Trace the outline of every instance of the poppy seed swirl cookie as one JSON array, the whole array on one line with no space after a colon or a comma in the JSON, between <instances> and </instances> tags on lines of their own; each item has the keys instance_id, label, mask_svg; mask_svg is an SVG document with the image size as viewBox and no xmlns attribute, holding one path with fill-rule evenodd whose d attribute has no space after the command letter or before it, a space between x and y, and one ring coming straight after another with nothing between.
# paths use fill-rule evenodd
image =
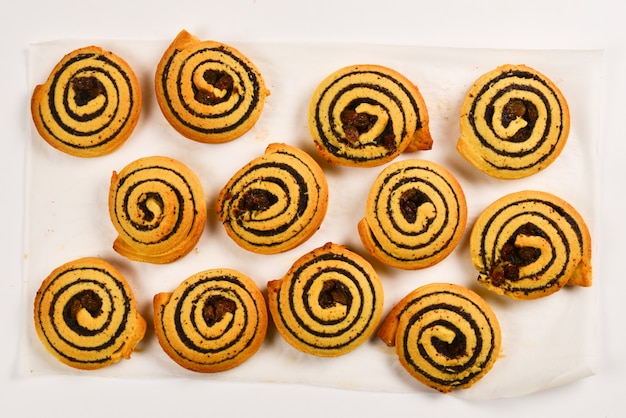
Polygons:
<instances>
[{"instance_id":1,"label":"poppy seed swirl cookie","mask_svg":"<svg viewBox=\"0 0 626 418\"><path fill-rule=\"evenodd\" d=\"M257 352L265 338L268 321L267 308L262 294L252 279L237 271L229 269L212 269L195 274L184 281L171 293L160 293L154 296L154 326L158 342L171 359L184 368L197 372L210 373L225 371L238 366Z\"/></svg>"},{"instance_id":2,"label":"poppy seed swirl cookie","mask_svg":"<svg viewBox=\"0 0 626 418\"><path fill-rule=\"evenodd\" d=\"M130 163L119 172L113 172L109 192L109 212L112 223L118 235L113 245L114 250L131 260L162 264L173 262L190 252L198 242L204 229L207 214L205 198L201 182L191 169L179 161L163 156L142 157Z\"/></svg>"},{"instance_id":3,"label":"poppy seed swirl cookie","mask_svg":"<svg viewBox=\"0 0 626 418\"><path fill-rule=\"evenodd\" d=\"M235 173L219 193L216 206L218 217L223 224L228 235L240 246L249 251L262 254L273 254L283 252L294 248L312 236L319 228L326 214L328 202L328 185L322 169L312 157L302 150L289 145L275 143L268 146L264 154L252 160Z\"/></svg>"},{"instance_id":4,"label":"poppy seed swirl cookie","mask_svg":"<svg viewBox=\"0 0 626 418\"><path fill-rule=\"evenodd\" d=\"M260 116L269 92L259 71L251 61L235 48L215 41L202 41L183 30L177 36L164 53L158 64L155 76L156 99L163 114L172 127L185 137L204 143L223 143L239 137L252 128Z\"/></svg>"},{"instance_id":5,"label":"poppy seed swirl cookie","mask_svg":"<svg viewBox=\"0 0 626 418\"><path fill-rule=\"evenodd\" d=\"M527 177L546 168L559 156L568 138L570 126L569 108L563 95L553 82L544 75L533 69L524 65L503 65L481 76L470 89L462 105L460 124L461 135L457 143L457 150L474 166L492 177L504 179L517 179Z\"/></svg>"},{"instance_id":6,"label":"poppy seed swirl cookie","mask_svg":"<svg viewBox=\"0 0 626 418\"><path fill-rule=\"evenodd\" d=\"M309 127L314 143L320 154L331 163L352 166L367 167L378 166L390 161L405 151L427 150L432 147L427 108L419 90L412 82L394 70L380 65L353 65L341 69L331 74L322 81L315 90L309 103Z\"/></svg>"},{"instance_id":7,"label":"poppy seed swirl cookie","mask_svg":"<svg viewBox=\"0 0 626 418\"><path fill-rule=\"evenodd\" d=\"M36 295L34 303L34 323L38 337L49 352L61 362L76 369L91 370L103 368L119 361L123 358L128 359L138 343L143 339L146 329L146 320L137 312L135 299L132 290L126 280L118 270L102 258L86 257L66 263L52 271L42 283Z\"/></svg>"},{"instance_id":8,"label":"poppy seed swirl cookie","mask_svg":"<svg viewBox=\"0 0 626 418\"><path fill-rule=\"evenodd\" d=\"M485 301L476 293L459 285L443 283L434 283L419 287L407 295L395 305L382 322L378 332L379 338L391 347L395 347L399 361L406 371L418 381L443 393L448 393L457 388L468 388L483 377L491 370L499 355L501 344L501 331L499 323L493 311Z\"/></svg>"},{"instance_id":9,"label":"poppy seed swirl cookie","mask_svg":"<svg viewBox=\"0 0 626 418\"><path fill-rule=\"evenodd\" d=\"M358 231L365 248L380 261L388 265L404 269L422 269L438 263L450 254L458 244L465 230L467 219L467 207L464 193L459 183L451 173L439 165L430 161L412 159L392 163L381 172L371 187L366 204L365 217L358 223Z\"/></svg>"},{"instance_id":10,"label":"poppy seed swirl cookie","mask_svg":"<svg viewBox=\"0 0 626 418\"><path fill-rule=\"evenodd\" d=\"M54 68L44 84L36 86L31 97L31 112L35 127L42 138L53 147L72 156L83 157L97 157L110 153L122 145L132 133L138 121L142 103L142 95L137 77L126 61L113 53L96 46L90 46L77 49L67 54Z\"/></svg>"},{"instance_id":11,"label":"poppy seed swirl cookie","mask_svg":"<svg viewBox=\"0 0 626 418\"><path fill-rule=\"evenodd\" d=\"M581 216L573 207L562 199L552 194L538 191L521 191L504 196L487 207L477 218L470 237L470 250L474 266L479 272L478 280L489 289L499 294L503 294L515 299L533 299L547 296L559 290L566 284L588 287L592 285L591 248L591 240L588 228Z\"/></svg>"},{"instance_id":12,"label":"poppy seed swirl cookie","mask_svg":"<svg viewBox=\"0 0 626 418\"><path fill-rule=\"evenodd\" d=\"M279 332L289 344L301 352L323 357L336 357L347 353L357 348L373 334L381 318L384 300L383 287L371 264L357 254L340 245L329 243L304 255L297 260L282 279L268 282L268 305L270 313Z\"/></svg>"}]
</instances>

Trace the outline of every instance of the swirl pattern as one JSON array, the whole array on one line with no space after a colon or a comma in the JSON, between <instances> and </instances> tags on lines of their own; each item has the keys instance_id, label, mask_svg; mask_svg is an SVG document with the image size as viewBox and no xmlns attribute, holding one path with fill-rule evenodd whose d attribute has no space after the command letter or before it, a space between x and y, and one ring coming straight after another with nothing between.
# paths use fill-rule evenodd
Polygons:
<instances>
[{"instance_id":1,"label":"swirl pattern","mask_svg":"<svg viewBox=\"0 0 626 418\"><path fill-rule=\"evenodd\" d=\"M532 299L547 296L559 290L566 284L585 286L590 286L592 281L591 254L591 240L588 229L579 213L570 205L558 197L545 192L533 191L523 191L507 195L494 202L479 215L472 230L470 240L470 249L474 266L479 272L479 281L489 289L499 294L504 294L515 299Z\"/></svg>"},{"instance_id":2,"label":"swirl pattern","mask_svg":"<svg viewBox=\"0 0 626 418\"><path fill-rule=\"evenodd\" d=\"M183 30L179 34L165 52L157 67L155 82L157 101L166 119L183 136L203 143L223 143L239 137L252 128L260 116L269 92L259 71L251 61L235 48L213 41L202 41Z\"/></svg>"},{"instance_id":3,"label":"swirl pattern","mask_svg":"<svg viewBox=\"0 0 626 418\"><path fill-rule=\"evenodd\" d=\"M261 346L266 334L268 319L266 304L262 294L252 279L234 270L226 269L213 269L194 274L179 285L173 293L160 293L154 296L154 317L155 333L162 348L177 364L189 370L205 373L221 372L236 367L251 357Z\"/></svg>"},{"instance_id":4,"label":"swirl pattern","mask_svg":"<svg viewBox=\"0 0 626 418\"><path fill-rule=\"evenodd\" d=\"M462 188L452 174L436 163L423 160L405 160L389 165L379 174L370 191L366 206L366 216L359 222L358 230L365 247L371 254L385 264L404 269L420 269L438 263L450 254L460 241L467 222L467 206Z\"/></svg>"},{"instance_id":5,"label":"swirl pattern","mask_svg":"<svg viewBox=\"0 0 626 418\"><path fill-rule=\"evenodd\" d=\"M142 101L141 91L136 76L130 67L123 59L109 51L104 51L99 47L91 46L75 50L68 54L55 66L46 82L35 87L31 100L31 112L35 126L41 137L53 147L70 155L81 157L96 157L110 153L123 144L134 130L139 118Z\"/></svg>"},{"instance_id":6,"label":"swirl pattern","mask_svg":"<svg viewBox=\"0 0 626 418\"><path fill-rule=\"evenodd\" d=\"M128 359L138 343L143 339L146 328L146 322L136 309L136 304L132 290L120 272L104 260L97 258L82 258L65 264L55 269L42 283L36 295L34 303L34 323L38 337L50 353L63 363L74 368L89 370L104 368L124 358Z\"/></svg>"},{"instance_id":7,"label":"swirl pattern","mask_svg":"<svg viewBox=\"0 0 626 418\"><path fill-rule=\"evenodd\" d=\"M568 105L560 90L544 75L531 68L521 65L504 65L480 77L471 88L466 97L461 110L461 135L457 145L458 151L474 166L493 177L505 179L516 179L529 176L542 170L552 163L560 154L568 138L570 122Z\"/></svg>"},{"instance_id":8,"label":"swirl pattern","mask_svg":"<svg viewBox=\"0 0 626 418\"><path fill-rule=\"evenodd\" d=\"M320 83L314 92L309 105L309 126L315 145L322 156L332 163L353 166L371 167L381 165L390 161L403 152L432 148L432 141L428 124L429 120L425 103L417 87L402 75L391 69L376 65L356 65L343 68L330 75Z\"/></svg>"},{"instance_id":9,"label":"swirl pattern","mask_svg":"<svg viewBox=\"0 0 626 418\"><path fill-rule=\"evenodd\" d=\"M118 253L132 260L161 264L173 262L191 251L198 242L203 231L206 219L206 204L202 186L198 178L187 166L176 160L167 157L155 156L142 158L130 163L119 173L113 172L109 193L109 212L111 220L118 234L113 246Z\"/></svg>"},{"instance_id":10,"label":"swirl pattern","mask_svg":"<svg viewBox=\"0 0 626 418\"><path fill-rule=\"evenodd\" d=\"M459 285L438 283L421 286L410 293L395 305L381 324L378 335L387 345L394 346L400 363L410 375L424 384L441 392L449 392L457 388L469 388L491 370L499 354L501 343L501 331L497 318L487 303L475 293Z\"/></svg>"},{"instance_id":11,"label":"swirl pattern","mask_svg":"<svg viewBox=\"0 0 626 418\"><path fill-rule=\"evenodd\" d=\"M317 231L326 214L328 197L328 185L322 169L306 152L285 144L270 144L267 148L265 154L251 161L234 174L221 191L217 200L217 213L229 236L241 247L253 252L264 254L274 254L292 249L306 240Z\"/></svg>"},{"instance_id":12,"label":"swirl pattern","mask_svg":"<svg viewBox=\"0 0 626 418\"><path fill-rule=\"evenodd\" d=\"M268 304L271 315L279 332L290 345L305 353L326 357L339 356L355 349L372 335L379 322L382 312L384 295L382 286L376 273L367 261L344 247L331 243L327 244L308 253L298 259L283 278L268 283Z\"/></svg>"}]
</instances>

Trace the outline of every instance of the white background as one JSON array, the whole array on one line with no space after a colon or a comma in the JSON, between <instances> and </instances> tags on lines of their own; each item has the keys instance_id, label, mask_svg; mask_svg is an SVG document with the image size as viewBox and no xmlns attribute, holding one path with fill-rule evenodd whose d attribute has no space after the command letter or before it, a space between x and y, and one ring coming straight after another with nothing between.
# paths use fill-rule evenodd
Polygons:
<instances>
[{"instance_id":1,"label":"white background","mask_svg":"<svg viewBox=\"0 0 626 418\"><path fill-rule=\"evenodd\" d=\"M626 14L617 2L531 1L516 4L493 1L443 1L424 4L414 1L378 2L364 0L359 2L321 1L310 2L268 1L180 1L167 3L158 1L110 1L106 4L85 1L21 2L0 17L2 64L2 154L2 207L3 224L2 259L5 272L0 283L2 332L8 332L0 346L1 369L0 384L0 412L2 416L109 416L114 413L160 416L227 413L231 416L292 416L373 416L400 414L464 413L468 416L536 416L619 416L624 413L620 400L626 386L621 376L626 370L623 358L626 348L623 319L626 313L622 299L626 287L619 259L624 249L622 215L625 204L620 168L625 149L622 126L625 110L626 30L621 28ZM31 126L28 104L32 87L28 82L27 59L29 44L60 39L115 39L156 40L169 39L183 27L201 38L234 41L383 44L520 49L603 49L606 69L602 82L605 112L600 131L600 166L599 215L595 230L594 277L599 290L598 317L598 364L595 376L519 398L490 401L473 401L452 396L379 393L282 384L239 383L194 379L158 380L136 379L128 380L97 378L19 377L15 365L18 354L19 322L23 320L22 285L25 150Z\"/></svg>"}]
</instances>

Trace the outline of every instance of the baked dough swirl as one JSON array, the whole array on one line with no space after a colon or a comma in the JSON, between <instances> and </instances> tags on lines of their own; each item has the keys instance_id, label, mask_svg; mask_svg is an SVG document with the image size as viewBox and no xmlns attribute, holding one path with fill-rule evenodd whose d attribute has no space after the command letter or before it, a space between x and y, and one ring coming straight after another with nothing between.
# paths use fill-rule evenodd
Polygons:
<instances>
[{"instance_id":1,"label":"baked dough swirl","mask_svg":"<svg viewBox=\"0 0 626 418\"><path fill-rule=\"evenodd\" d=\"M479 272L478 280L489 289L499 294L504 294L515 299L532 299L547 296L559 290L566 284L584 286L590 286L592 282L591 251L591 240L588 228L581 216L573 207L562 199L552 194L538 191L521 191L504 196L490 205L479 215L472 229L470 240L470 250L474 266Z\"/></svg>"},{"instance_id":2,"label":"baked dough swirl","mask_svg":"<svg viewBox=\"0 0 626 418\"><path fill-rule=\"evenodd\" d=\"M409 374L422 383L441 392L447 393L457 388L469 388L491 370L499 354L501 345L501 332L498 320L489 305L476 293L459 285L443 283L434 283L419 287L407 295L393 307L383 321L378 331L378 335L388 346L394 346L400 363Z\"/></svg>"},{"instance_id":3,"label":"baked dough swirl","mask_svg":"<svg viewBox=\"0 0 626 418\"><path fill-rule=\"evenodd\" d=\"M322 169L312 157L305 152L295 147L278 143L269 145L263 155L252 160L235 173L219 193L216 206L218 217L223 224L229 236L241 247L252 252L264 254L273 254L286 251L297 246L306 240L317 231L326 214L328 202L328 185Z\"/></svg>"},{"instance_id":4,"label":"baked dough swirl","mask_svg":"<svg viewBox=\"0 0 626 418\"><path fill-rule=\"evenodd\" d=\"M353 65L341 69L331 74L320 83L312 95L309 107L309 127L315 145L322 156L332 163L353 166L367 167L378 166L390 161L403 152L430 149L432 145L427 108L419 90L412 82L394 70L378 65Z\"/></svg>"},{"instance_id":5,"label":"baked dough swirl","mask_svg":"<svg viewBox=\"0 0 626 418\"><path fill-rule=\"evenodd\" d=\"M429 161L412 159L392 163L381 172L372 186L367 200L365 217L358 223L358 231L365 248L375 257L385 264L404 269L421 269L438 263L450 254L457 245L465 230L467 219L467 207L464 193L459 183L451 173L438 164Z\"/></svg>"},{"instance_id":6,"label":"baked dough swirl","mask_svg":"<svg viewBox=\"0 0 626 418\"><path fill-rule=\"evenodd\" d=\"M141 158L130 163L119 172L113 172L109 192L109 215L118 235L113 245L114 250L131 260L162 264L173 262L191 251L199 240L203 231L207 215L205 198L202 185L194 172L181 162L168 157L154 156Z\"/></svg>"},{"instance_id":7,"label":"baked dough swirl","mask_svg":"<svg viewBox=\"0 0 626 418\"><path fill-rule=\"evenodd\" d=\"M236 48L214 41L201 41L183 29L177 36L164 53L157 67L155 78L156 97L163 114L173 128L185 137L204 143L223 143L239 137L251 129L260 116L269 92L259 71L253 63Z\"/></svg>"},{"instance_id":8,"label":"baked dough swirl","mask_svg":"<svg viewBox=\"0 0 626 418\"><path fill-rule=\"evenodd\" d=\"M546 76L531 68L524 65L503 65L481 76L470 89L462 106L460 124L461 136L457 143L457 149L472 165L491 176L503 179L516 179L526 177L545 169L559 156L568 139L570 124L569 109L566 100L558 88Z\"/></svg>"},{"instance_id":9,"label":"baked dough swirl","mask_svg":"<svg viewBox=\"0 0 626 418\"><path fill-rule=\"evenodd\" d=\"M127 62L113 53L96 46L89 46L69 52L54 68L44 84L36 86L31 98L31 112L35 127L43 139L53 147L70 155L81 157L96 157L110 153L123 144L134 130L139 118L142 102L142 96L139 83L135 74Z\"/></svg>"},{"instance_id":10,"label":"baked dough swirl","mask_svg":"<svg viewBox=\"0 0 626 418\"><path fill-rule=\"evenodd\" d=\"M154 296L154 322L155 332L159 343L168 356L181 366L192 371L207 373L219 372L231 369L241 364L257 352L265 338L268 321L267 308L262 294L252 279L237 271L229 269L212 269L195 274L184 281L171 293L160 293Z\"/></svg>"},{"instance_id":11,"label":"baked dough swirl","mask_svg":"<svg viewBox=\"0 0 626 418\"><path fill-rule=\"evenodd\" d=\"M305 353L325 357L339 356L354 350L370 337L378 325L382 313L384 298L382 285L372 266L364 259L357 254L340 245L329 243L304 255L297 260L282 279L271 281L267 285L269 310L279 332L290 345Z\"/></svg>"},{"instance_id":12,"label":"baked dough swirl","mask_svg":"<svg viewBox=\"0 0 626 418\"><path fill-rule=\"evenodd\" d=\"M128 359L138 343L143 339L146 329L146 320L137 312L135 299L129 284L117 269L103 259L91 257L86 257L66 263L52 271L42 283L36 294L34 305L34 323L38 337L49 352L61 362L76 369L91 370L103 368L119 361L123 358Z\"/></svg>"}]
</instances>

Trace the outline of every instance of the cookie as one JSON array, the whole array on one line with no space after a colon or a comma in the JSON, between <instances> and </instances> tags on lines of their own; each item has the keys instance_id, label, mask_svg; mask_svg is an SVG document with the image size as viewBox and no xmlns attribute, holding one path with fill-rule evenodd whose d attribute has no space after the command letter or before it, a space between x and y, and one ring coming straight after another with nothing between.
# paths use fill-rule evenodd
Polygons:
<instances>
[{"instance_id":1,"label":"cookie","mask_svg":"<svg viewBox=\"0 0 626 418\"><path fill-rule=\"evenodd\" d=\"M241 136L252 128L260 117L266 98L270 94L259 71L251 61L234 47L210 40L203 41L183 30L177 36L164 53L157 66L155 77L155 87L157 102L164 116L174 129L187 138L204 143L222 143L230 141Z\"/></svg>"},{"instance_id":2,"label":"cookie","mask_svg":"<svg viewBox=\"0 0 626 418\"><path fill-rule=\"evenodd\" d=\"M31 112L34 124L41 137L53 147L67 154L78 157L97 157L110 153L120 147L132 133L139 119L142 102L142 96L138 79L129 64L120 57L97 46L89 46L71 51L54 67L45 83L35 87L31 99Z\"/></svg>"},{"instance_id":3,"label":"cookie","mask_svg":"<svg viewBox=\"0 0 626 418\"><path fill-rule=\"evenodd\" d=\"M589 231L582 217L571 205L555 195L545 192L528 190L509 194L492 203L478 217L472 229L470 239L470 251L473 264L479 273L478 281L495 293L503 294L515 299L534 299L550 295L559 290L566 284L584 286L592 286L591 239Z\"/></svg>"},{"instance_id":4,"label":"cookie","mask_svg":"<svg viewBox=\"0 0 626 418\"><path fill-rule=\"evenodd\" d=\"M316 88L311 98L309 106L309 128L315 145L321 156L333 164L364 167L379 166L392 160L402 152L431 149L433 141L429 129L429 120L426 106L421 94L416 86L404 76L392 69L378 65L354 65L340 69L326 77Z\"/></svg>"},{"instance_id":5,"label":"cookie","mask_svg":"<svg viewBox=\"0 0 626 418\"><path fill-rule=\"evenodd\" d=\"M119 172L113 172L109 190L109 213L111 221L118 235L113 244L114 250L128 259L159 264L171 263L189 253L198 243L206 222L206 204L202 184L194 172L180 161L165 156L153 156L141 158L130 163Z\"/></svg>"},{"instance_id":6,"label":"cookie","mask_svg":"<svg viewBox=\"0 0 626 418\"><path fill-rule=\"evenodd\" d=\"M464 193L459 183L451 173L438 164L424 160L410 159L390 164L380 173L371 188L367 199L364 218L358 223L358 231L365 248L372 255L385 264L404 269L419 269L431 266L441 261L451 253L459 242L465 230L467 219L467 207Z\"/></svg>"},{"instance_id":7,"label":"cookie","mask_svg":"<svg viewBox=\"0 0 626 418\"><path fill-rule=\"evenodd\" d=\"M446 394L457 388L468 388L481 379L491 370L498 357L501 346L501 331L497 317L487 303L476 293L459 285L444 283L434 283L419 287L407 295L394 306L384 319L378 331L378 337L389 346L395 348L399 361L405 370L417 380L425 385Z\"/></svg>"},{"instance_id":8,"label":"cookie","mask_svg":"<svg viewBox=\"0 0 626 418\"><path fill-rule=\"evenodd\" d=\"M268 319L266 304L262 294L252 279L237 271L229 269L212 269L195 274L184 281L171 293L160 293L154 296L154 327L158 342L167 355L179 365L189 370L204 373L222 372L238 366L255 354L261 346L266 334Z\"/></svg>"},{"instance_id":9,"label":"cookie","mask_svg":"<svg viewBox=\"0 0 626 418\"><path fill-rule=\"evenodd\" d=\"M146 321L137 311L135 298L129 284L120 272L105 260L93 257L86 257L66 263L53 270L42 283L36 294L34 302L34 323L37 334L47 351L61 362L74 368L86 370L102 369L123 359L129 359L137 344L143 339L146 329Z\"/></svg>"},{"instance_id":10,"label":"cookie","mask_svg":"<svg viewBox=\"0 0 626 418\"><path fill-rule=\"evenodd\" d=\"M269 310L278 331L289 344L301 352L323 357L334 357L343 355L357 348L373 334L381 318L384 300L383 288L378 276L369 262L345 247L330 242L323 246L308 252L297 260L282 279L270 281L267 285Z\"/></svg>"},{"instance_id":11,"label":"cookie","mask_svg":"<svg viewBox=\"0 0 626 418\"><path fill-rule=\"evenodd\" d=\"M219 193L216 205L217 214L227 233L239 246L249 251L262 254L273 254L283 252L294 248L310 238L319 228L326 214L328 203L328 185L322 169L312 157L305 152L293 146L275 143L268 146L264 154L252 160L235 173Z\"/></svg>"},{"instance_id":12,"label":"cookie","mask_svg":"<svg viewBox=\"0 0 626 418\"><path fill-rule=\"evenodd\" d=\"M546 168L559 156L567 141L570 127L570 118L568 105L563 95L553 82L544 75L533 69L524 65L503 65L483 75L472 85L462 105L460 121L460 137L457 143L458 152L474 166L483 172L493 177L503 179L517 179L530 176Z\"/></svg>"}]
</instances>

